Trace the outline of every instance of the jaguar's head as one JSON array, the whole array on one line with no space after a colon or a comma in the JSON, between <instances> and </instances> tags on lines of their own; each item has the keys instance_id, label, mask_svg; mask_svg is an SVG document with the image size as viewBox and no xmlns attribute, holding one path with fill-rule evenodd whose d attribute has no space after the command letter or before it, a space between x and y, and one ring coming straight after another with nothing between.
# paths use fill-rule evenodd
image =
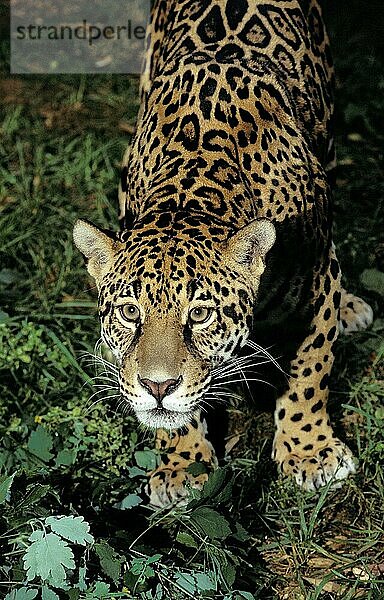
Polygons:
<instances>
[{"instance_id":1,"label":"jaguar's head","mask_svg":"<svg viewBox=\"0 0 384 600\"><path fill-rule=\"evenodd\" d=\"M95 278L99 292L99 308L102 338L115 355L119 370L120 393L134 410L139 420L147 426L171 428L179 427L188 423L209 389L212 379L220 364L231 358L245 343L251 331L253 309L261 275L264 271L265 257L275 241L275 228L269 220L261 219L252 222L232 235L225 241L215 241L203 227L192 232L176 232L171 236L156 228L136 226L132 231L115 234L107 233L84 221L77 221L74 230L74 242L88 260L88 271Z\"/></svg>"}]
</instances>

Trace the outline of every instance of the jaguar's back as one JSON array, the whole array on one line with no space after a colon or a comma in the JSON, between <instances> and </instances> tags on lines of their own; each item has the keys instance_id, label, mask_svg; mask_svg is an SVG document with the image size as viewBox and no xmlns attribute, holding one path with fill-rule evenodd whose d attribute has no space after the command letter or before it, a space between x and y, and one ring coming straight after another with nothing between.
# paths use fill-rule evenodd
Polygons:
<instances>
[{"instance_id":1,"label":"jaguar's back","mask_svg":"<svg viewBox=\"0 0 384 600\"><path fill-rule=\"evenodd\" d=\"M248 176L248 185L252 190L277 179L272 167L292 159L295 170L307 161L306 151L301 148L291 157L286 150L293 150L299 135L324 168L333 158L331 147L332 96L333 80L332 60L318 2L281 1L265 2L240 0L174 1L156 1L153 13L150 43L142 83L143 99L137 132L123 180L123 191L129 189L127 198L122 194L122 212L126 204L135 215L145 209L146 195L161 192L160 171L168 182L199 151L206 156L219 150L214 144L238 147L238 157L231 147L223 157L224 162L217 167L224 179L225 169L242 162L246 172L260 171L265 181ZM272 177L262 170L262 163L271 165ZM207 183L215 185L212 169L206 177ZM200 176L204 173L197 160L195 164ZM271 183L270 188L276 188L278 184ZM247 130L252 130L252 136L247 135Z\"/></svg>"}]
</instances>

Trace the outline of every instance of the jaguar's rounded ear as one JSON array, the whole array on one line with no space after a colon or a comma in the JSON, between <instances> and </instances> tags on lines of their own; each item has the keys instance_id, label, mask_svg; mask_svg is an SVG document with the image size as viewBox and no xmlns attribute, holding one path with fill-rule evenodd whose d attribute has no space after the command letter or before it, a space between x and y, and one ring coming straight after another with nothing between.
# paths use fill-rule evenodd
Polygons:
<instances>
[{"instance_id":1,"label":"jaguar's rounded ear","mask_svg":"<svg viewBox=\"0 0 384 600\"><path fill-rule=\"evenodd\" d=\"M80 251L88 260L87 268L90 275L94 277L98 283L111 267L115 253L119 248L121 244L106 233L87 221L81 220L77 220L74 226L73 235L74 243Z\"/></svg>"},{"instance_id":2,"label":"jaguar's rounded ear","mask_svg":"<svg viewBox=\"0 0 384 600\"><path fill-rule=\"evenodd\" d=\"M276 239L276 232L273 223L267 219L262 218L253 221L239 230L227 240L226 253L229 258L244 266L249 268L255 275L261 275L264 270L265 265L264 260L267 253L272 247Z\"/></svg>"}]
</instances>

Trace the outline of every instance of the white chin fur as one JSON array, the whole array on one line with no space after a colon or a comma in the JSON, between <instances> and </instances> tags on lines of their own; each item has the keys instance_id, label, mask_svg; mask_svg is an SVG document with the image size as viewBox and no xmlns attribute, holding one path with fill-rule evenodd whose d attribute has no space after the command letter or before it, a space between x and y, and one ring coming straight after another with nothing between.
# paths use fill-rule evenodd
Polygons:
<instances>
[{"instance_id":1,"label":"white chin fur","mask_svg":"<svg viewBox=\"0 0 384 600\"><path fill-rule=\"evenodd\" d=\"M193 419L193 412L164 411L166 410L159 411L155 410L147 410L141 411L135 410L135 413L139 421L144 425L151 428L177 429L186 425Z\"/></svg>"}]
</instances>

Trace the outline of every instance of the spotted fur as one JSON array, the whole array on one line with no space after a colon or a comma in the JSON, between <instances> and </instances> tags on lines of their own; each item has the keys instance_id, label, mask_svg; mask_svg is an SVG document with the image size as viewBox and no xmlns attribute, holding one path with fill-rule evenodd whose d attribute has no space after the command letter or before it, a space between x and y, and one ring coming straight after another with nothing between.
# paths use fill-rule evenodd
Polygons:
<instances>
[{"instance_id":1,"label":"spotted fur","mask_svg":"<svg viewBox=\"0 0 384 600\"><path fill-rule=\"evenodd\" d=\"M318 0L155 0L153 9L148 49L142 84L142 101L133 143L125 158L120 194L122 229L118 234L103 232L81 220L74 228L75 243L89 260L88 268L98 284L102 336L118 360L120 389L123 397L144 424L164 429L184 428L172 435L159 434L160 444L165 440L169 451L160 468L153 472L149 489L153 504L160 505L183 496L183 483L188 477L194 486L203 484L187 475L186 466L202 457L208 465L214 464L214 454L201 423L195 429L191 424L222 365L231 360L260 327L283 334L293 322L296 348L291 358L289 382L277 402L273 455L283 473L292 475L300 485L313 490L333 477L340 480L355 470L350 450L334 436L327 413L328 383L339 326L347 330L351 315L344 312L358 301L348 299L340 322L340 270L331 239L332 199L327 173L334 166L333 121L333 71L328 41ZM372 319L368 314L357 320L359 327Z\"/></svg>"},{"instance_id":2,"label":"spotted fur","mask_svg":"<svg viewBox=\"0 0 384 600\"><path fill-rule=\"evenodd\" d=\"M182 429L174 431L170 435L168 431L163 429L158 429L156 437L156 447L161 453L161 464L157 469L150 473L150 483L147 490L150 502L154 506L161 507L174 502L181 504L186 502L188 498L188 488L201 488L213 467L217 465L214 449L206 437L207 431L206 423L200 414L196 414L188 425ZM187 468L193 463L197 463L203 467L202 472L194 476Z\"/></svg>"}]
</instances>

